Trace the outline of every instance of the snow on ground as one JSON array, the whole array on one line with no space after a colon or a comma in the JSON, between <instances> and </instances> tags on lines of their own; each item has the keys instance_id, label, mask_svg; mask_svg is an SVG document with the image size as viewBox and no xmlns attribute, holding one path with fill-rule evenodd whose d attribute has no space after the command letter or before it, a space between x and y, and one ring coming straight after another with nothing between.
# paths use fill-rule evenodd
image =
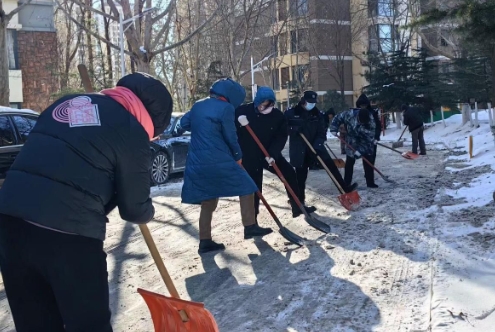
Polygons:
<instances>
[{"instance_id":1,"label":"snow on ground","mask_svg":"<svg viewBox=\"0 0 495 332\"><path fill-rule=\"evenodd\" d=\"M283 186L275 176L266 173L263 193L279 218L289 229L308 239L307 245L296 249L276 232L259 240L243 240L238 201L235 197L221 200L214 218L213 239L226 243L226 252L201 256L197 255L199 207L180 204L181 176L175 176L170 183L152 190L156 212L155 219L149 226L160 251L181 295L185 298L203 302L215 317L222 331L284 331L291 332L316 331L355 332L378 331L493 331L495 324L495 288L492 281L495 270L495 206L492 200L494 174L492 167L495 150L489 128L481 112L480 116L481 128L460 127L460 116L449 118L445 129L441 121L425 131L428 154L415 161L407 160L388 150L379 147L377 167L397 183L389 185L377 176L378 189L366 189L361 164L355 166L355 179L360 185L361 209L349 213L338 204L337 192L324 171L310 171L307 187L307 202L319 208L315 216L332 226L332 234L325 235L307 225L302 217L292 218ZM108 255L111 307L115 331L153 331L152 324L147 307L136 291L138 287L168 295L136 226L123 223L115 210L110 217L105 245ZM14 331L5 295L0 286L0 331ZM387 130L383 141L388 144L399 137L401 130ZM467 135L474 135L474 159L467 157ZM262 225L276 227L263 207L259 220ZM406 132L406 139L404 150L410 149L410 134ZM339 151L337 142L333 139L329 143L335 151Z\"/></svg>"}]
</instances>

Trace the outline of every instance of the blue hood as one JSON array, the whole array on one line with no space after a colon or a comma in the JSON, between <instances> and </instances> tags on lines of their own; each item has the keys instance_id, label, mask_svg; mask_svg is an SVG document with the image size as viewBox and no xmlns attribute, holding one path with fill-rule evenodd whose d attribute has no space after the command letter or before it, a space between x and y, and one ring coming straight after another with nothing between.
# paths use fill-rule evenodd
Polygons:
<instances>
[{"instance_id":1,"label":"blue hood","mask_svg":"<svg viewBox=\"0 0 495 332\"><path fill-rule=\"evenodd\" d=\"M215 82L210 89L210 93L226 98L230 104L232 104L236 108L240 106L244 102L246 95L245 89L238 83L229 78L221 79Z\"/></svg>"},{"instance_id":2,"label":"blue hood","mask_svg":"<svg viewBox=\"0 0 495 332\"><path fill-rule=\"evenodd\" d=\"M275 94L273 90L272 89L268 87L262 86L263 87L259 87L254 100L254 106L257 107L263 102L267 100L269 100L275 102L276 100Z\"/></svg>"}]
</instances>

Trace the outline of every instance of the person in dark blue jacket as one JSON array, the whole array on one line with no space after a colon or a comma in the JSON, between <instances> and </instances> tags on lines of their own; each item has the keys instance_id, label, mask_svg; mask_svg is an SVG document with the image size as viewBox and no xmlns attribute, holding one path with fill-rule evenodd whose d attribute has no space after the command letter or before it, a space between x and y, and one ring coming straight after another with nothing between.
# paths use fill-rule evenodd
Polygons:
<instances>
[{"instance_id":1,"label":"person in dark blue jacket","mask_svg":"<svg viewBox=\"0 0 495 332\"><path fill-rule=\"evenodd\" d=\"M236 119L242 115L246 116L249 122L251 128L281 171L293 191L300 200L304 201L302 196L299 191L296 174L294 169L282 154L288 138L288 132L287 121L283 113L278 109L273 107L276 99L274 91L268 87L259 87L253 103L249 103L241 106L236 109ZM259 190L262 191L263 175L263 168L275 174L274 169L268 163L263 153L247 130L236 120L238 137L243 156L243 165L251 177L255 182ZM293 218L303 214L287 190L289 201L292 208ZM259 215L259 199L256 195L255 202L256 215ZM308 214L317 210L314 206L305 207Z\"/></svg>"},{"instance_id":2,"label":"person in dark blue jacket","mask_svg":"<svg viewBox=\"0 0 495 332\"><path fill-rule=\"evenodd\" d=\"M108 213L117 206L122 219L135 223L146 223L152 219L155 211L150 196L150 175L151 163L150 140L162 133L169 124L173 106L171 95L161 82L146 74L135 73L122 77L115 88L104 90L100 93L69 95L58 100L41 113L23 148L8 173L0 193L0 267L7 296L17 332L52 332L75 331L112 332L106 255L103 250Z\"/></svg>"},{"instance_id":3,"label":"person in dark blue jacket","mask_svg":"<svg viewBox=\"0 0 495 332\"><path fill-rule=\"evenodd\" d=\"M210 90L210 97L196 102L190 111L183 116L180 123L181 128L191 132L191 141L187 158L182 193L182 202L190 204L201 204L201 210L199 222L200 240L198 253L203 253L218 250L223 250L225 246L212 240L211 229L212 216L216 208L220 197L226 197L239 196L240 200L242 222L244 226L244 238L248 239L257 236L265 236L273 231L269 228L263 228L258 226L255 221L254 200L254 193L259 189L242 166L242 154L238 141L236 129L235 109L244 101L246 94L244 88L236 82L230 79L221 79L213 84Z\"/></svg>"}]
</instances>

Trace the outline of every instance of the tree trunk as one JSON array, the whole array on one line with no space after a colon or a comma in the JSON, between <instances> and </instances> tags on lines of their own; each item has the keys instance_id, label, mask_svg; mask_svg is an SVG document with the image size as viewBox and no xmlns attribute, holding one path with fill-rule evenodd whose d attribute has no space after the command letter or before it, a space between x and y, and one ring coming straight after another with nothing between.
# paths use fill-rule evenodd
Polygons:
<instances>
[{"instance_id":1,"label":"tree trunk","mask_svg":"<svg viewBox=\"0 0 495 332\"><path fill-rule=\"evenodd\" d=\"M94 80L94 76L95 72L94 67L94 54L92 40L91 33L90 35L89 31L93 31L92 26L93 25L92 18L92 12L89 10L87 10L87 15L86 28L88 32L86 34L87 39L88 61L88 70L91 78ZM92 4L91 0L87 0L86 6L91 6Z\"/></svg>"},{"instance_id":2,"label":"tree trunk","mask_svg":"<svg viewBox=\"0 0 495 332\"><path fill-rule=\"evenodd\" d=\"M115 84L113 71L112 52L111 46L107 43L106 44L106 58L108 70L108 80L111 86ZM109 33L110 26L110 22L108 18L103 18L104 24L104 30L105 38L106 40L110 40L110 31ZM106 13L105 5L105 1L101 0L101 10Z\"/></svg>"},{"instance_id":3,"label":"tree trunk","mask_svg":"<svg viewBox=\"0 0 495 332\"><path fill-rule=\"evenodd\" d=\"M7 43L7 29L8 23L2 13L0 11L0 105L9 106L10 102L9 75L8 52Z\"/></svg>"},{"instance_id":4,"label":"tree trunk","mask_svg":"<svg viewBox=\"0 0 495 332\"><path fill-rule=\"evenodd\" d=\"M136 65L136 71L145 73L149 74L151 69L150 62L146 59L134 58L134 61Z\"/></svg>"}]
</instances>

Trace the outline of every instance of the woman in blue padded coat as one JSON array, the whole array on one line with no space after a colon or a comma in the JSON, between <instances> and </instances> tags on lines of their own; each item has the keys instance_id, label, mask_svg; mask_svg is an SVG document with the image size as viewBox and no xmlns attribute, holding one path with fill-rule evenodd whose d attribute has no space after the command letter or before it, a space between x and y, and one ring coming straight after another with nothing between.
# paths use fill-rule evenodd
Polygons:
<instances>
[{"instance_id":1,"label":"woman in blue padded coat","mask_svg":"<svg viewBox=\"0 0 495 332\"><path fill-rule=\"evenodd\" d=\"M244 101L246 94L244 88L236 82L230 79L221 79L214 83L210 90L210 97L206 98L195 103L190 111L183 116L180 123L181 128L191 132L191 141L187 158L182 191L182 202L190 204L201 204L201 211L199 221L200 242L198 253L225 249L224 244L213 242L211 234L211 225L213 213L216 209L220 197L226 197L239 196L240 202L242 222L244 226L244 238L248 239L257 236L263 236L271 233L273 229L260 227L255 223L254 194L257 190L257 186L242 167L242 154L238 141L235 123L235 110Z\"/></svg>"}]
</instances>

